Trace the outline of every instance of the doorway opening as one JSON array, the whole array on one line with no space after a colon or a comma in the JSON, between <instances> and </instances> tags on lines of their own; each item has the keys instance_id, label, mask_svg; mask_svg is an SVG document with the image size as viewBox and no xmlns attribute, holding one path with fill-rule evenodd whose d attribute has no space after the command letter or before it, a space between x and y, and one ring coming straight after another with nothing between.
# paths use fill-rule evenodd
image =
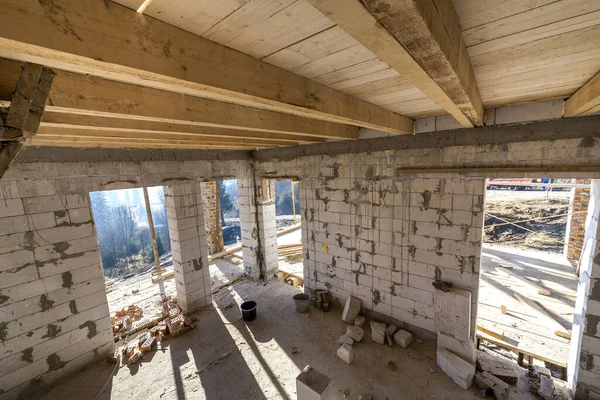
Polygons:
<instances>
[{"instance_id":1,"label":"doorway opening","mask_svg":"<svg viewBox=\"0 0 600 400\"><path fill-rule=\"evenodd\" d=\"M486 183L484 227L477 320L477 347L482 351L516 363L523 367L547 367L554 378L566 380L566 368L569 357L571 333L578 283L578 260L583 242L585 216L589 199L589 181L569 179L552 179L542 177L535 179L488 179Z\"/></svg>"},{"instance_id":2,"label":"doorway opening","mask_svg":"<svg viewBox=\"0 0 600 400\"><path fill-rule=\"evenodd\" d=\"M298 286L304 282L297 278L303 279L303 257L302 244L301 221L300 182L292 179L282 179L274 181L275 191L275 215L277 235L278 259L279 264L280 278Z\"/></svg>"}]
</instances>

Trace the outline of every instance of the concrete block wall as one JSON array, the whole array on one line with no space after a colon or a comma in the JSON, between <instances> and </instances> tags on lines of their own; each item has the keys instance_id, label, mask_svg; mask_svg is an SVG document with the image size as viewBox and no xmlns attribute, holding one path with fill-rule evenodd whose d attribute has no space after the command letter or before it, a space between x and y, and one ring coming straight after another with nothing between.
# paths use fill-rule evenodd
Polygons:
<instances>
[{"instance_id":1,"label":"concrete block wall","mask_svg":"<svg viewBox=\"0 0 600 400\"><path fill-rule=\"evenodd\" d=\"M224 247L222 231L222 226L219 195L219 181L210 181L201 183L201 189L203 202L205 227L207 234L207 242L210 253L213 254L223 250Z\"/></svg>"},{"instance_id":2,"label":"concrete block wall","mask_svg":"<svg viewBox=\"0 0 600 400\"><path fill-rule=\"evenodd\" d=\"M113 341L98 243L91 214L89 197L87 193L61 194L52 181L1 181L0 189L0 399L10 399L20 397L27 398L29 391L72 372L96 359L102 358L113 350Z\"/></svg>"},{"instance_id":3,"label":"concrete block wall","mask_svg":"<svg viewBox=\"0 0 600 400\"><path fill-rule=\"evenodd\" d=\"M278 269L277 238L276 231L275 206L273 198L265 198L263 194L263 185L270 185L269 190L274 183L259 182L256 188L254 176L244 179L238 179L238 207L240 215L241 236L245 273L255 279L270 278ZM274 195L274 186L272 191Z\"/></svg>"},{"instance_id":4,"label":"concrete block wall","mask_svg":"<svg viewBox=\"0 0 600 400\"><path fill-rule=\"evenodd\" d=\"M573 325L570 355L568 365L568 373L569 381L572 385L576 380L575 394L577 399L600 399L600 180L592 180L590 192L588 215L585 225L585 241L582 258Z\"/></svg>"},{"instance_id":5,"label":"concrete block wall","mask_svg":"<svg viewBox=\"0 0 600 400\"><path fill-rule=\"evenodd\" d=\"M201 183L195 182L182 184L170 185L164 187L166 209L171 240L171 249L175 274L177 297L180 305L184 311L196 310L210 303L211 282L208 264L208 246L206 240L206 232L203 213L204 208L201 191Z\"/></svg>"}]
</instances>

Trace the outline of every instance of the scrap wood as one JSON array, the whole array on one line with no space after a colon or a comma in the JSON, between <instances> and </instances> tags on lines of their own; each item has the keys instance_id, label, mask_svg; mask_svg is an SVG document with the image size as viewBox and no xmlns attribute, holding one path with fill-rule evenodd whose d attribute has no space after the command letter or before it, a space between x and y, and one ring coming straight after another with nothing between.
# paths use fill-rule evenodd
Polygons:
<instances>
[{"instance_id":1,"label":"scrap wood","mask_svg":"<svg viewBox=\"0 0 600 400\"><path fill-rule=\"evenodd\" d=\"M535 301L520 295L519 293L515 292L514 294L515 298L528 306L541 317L542 320L545 319L549 321L552 329L554 330L554 334L560 337L571 340L571 333L566 329L552 316L542 308L542 306Z\"/></svg>"},{"instance_id":2,"label":"scrap wood","mask_svg":"<svg viewBox=\"0 0 600 400\"><path fill-rule=\"evenodd\" d=\"M526 286L530 290L540 295L550 296L551 292L548 290L539 286L536 284L528 280L523 277L516 275L515 272L507 270L506 268L500 267L495 267L497 271L509 276L511 278L518 281Z\"/></svg>"},{"instance_id":3,"label":"scrap wood","mask_svg":"<svg viewBox=\"0 0 600 400\"><path fill-rule=\"evenodd\" d=\"M196 374L199 375L206 369L210 368L212 365L217 364L221 361L228 357L232 352L234 350L231 350L226 353L223 354L214 360L210 362L200 370L196 371Z\"/></svg>"},{"instance_id":4,"label":"scrap wood","mask_svg":"<svg viewBox=\"0 0 600 400\"><path fill-rule=\"evenodd\" d=\"M216 287L215 290L219 290L226 287L234 284L242 280L243 280L243 276L238 276L238 277L234 279Z\"/></svg>"},{"instance_id":5,"label":"scrap wood","mask_svg":"<svg viewBox=\"0 0 600 400\"><path fill-rule=\"evenodd\" d=\"M497 332L486 328L480 325L477 325L477 330L486 334L490 336L494 337L498 339L504 339L504 333L503 331Z\"/></svg>"},{"instance_id":6,"label":"scrap wood","mask_svg":"<svg viewBox=\"0 0 600 400\"><path fill-rule=\"evenodd\" d=\"M163 272L162 273L158 275L152 276L151 281L152 279L152 283L155 283L161 280L163 280L171 277L174 276L174 270L171 270Z\"/></svg>"}]
</instances>

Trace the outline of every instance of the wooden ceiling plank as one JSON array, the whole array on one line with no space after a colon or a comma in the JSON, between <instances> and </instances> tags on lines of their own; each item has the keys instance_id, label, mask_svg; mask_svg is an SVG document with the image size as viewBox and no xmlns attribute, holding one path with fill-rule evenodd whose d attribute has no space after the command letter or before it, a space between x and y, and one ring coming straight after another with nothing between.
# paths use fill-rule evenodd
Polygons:
<instances>
[{"instance_id":1,"label":"wooden ceiling plank","mask_svg":"<svg viewBox=\"0 0 600 400\"><path fill-rule=\"evenodd\" d=\"M24 6L21 0L5 0L0 18L0 57L21 61L35 61L54 68L185 94L247 106L339 123L347 123L397 133L413 133L413 120L368 103L257 59L114 3L94 0L55 0L51 2L29 2Z\"/></svg>"},{"instance_id":2,"label":"wooden ceiling plank","mask_svg":"<svg viewBox=\"0 0 600 400\"><path fill-rule=\"evenodd\" d=\"M565 102L564 115L566 117L571 117L587 115L600 111L600 73L598 73L572 96Z\"/></svg>"},{"instance_id":3,"label":"wooden ceiling plank","mask_svg":"<svg viewBox=\"0 0 600 400\"><path fill-rule=\"evenodd\" d=\"M277 146L294 145L298 143L277 140L253 138L251 139L233 138L229 137L200 136L192 134L182 135L172 135L172 133L166 133L130 131L126 131L103 129L97 129L93 130L67 126L39 126L38 135L45 137L58 137L105 138L113 138L138 139L157 141L173 140L180 141L188 141L191 143L212 143L235 144L244 144L255 145L260 144Z\"/></svg>"},{"instance_id":4,"label":"wooden ceiling plank","mask_svg":"<svg viewBox=\"0 0 600 400\"><path fill-rule=\"evenodd\" d=\"M258 139L277 140L282 142L297 143L318 143L325 142L326 138L320 138L297 135L257 131L249 131L233 129L206 127L182 124L168 123L151 121L126 119L110 116L90 116L75 114L56 113L46 110L39 131L45 131L52 129L74 129L94 131L135 132L151 134L161 134L170 135L174 138L181 137L204 137L225 138Z\"/></svg>"},{"instance_id":5,"label":"wooden ceiling plank","mask_svg":"<svg viewBox=\"0 0 600 400\"><path fill-rule=\"evenodd\" d=\"M313 5L335 22L339 26L443 108L465 127L483 124L483 108L475 79L466 50L456 15L438 15L435 0L414 2L407 0L391 0L379 9L380 2L373 0L363 0L367 8L358 0L307 0ZM449 32L459 32L459 38L446 36ZM426 46L427 51L421 51L418 46ZM421 13L428 13L425 18Z\"/></svg>"},{"instance_id":6,"label":"wooden ceiling plank","mask_svg":"<svg viewBox=\"0 0 600 400\"><path fill-rule=\"evenodd\" d=\"M95 139L89 140L83 140L79 138L59 139L56 138L34 137L25 141L25 145L40 146L78 147L92 147L115 148L170 148L193 149L217 149L227 150L244 149L249 150L267 147L258 146L209 144L199 144L181 143L176 141L162 142L148 142L143 140L135 141L130 140L126 141L121 141L117 140L109 141L105 139L99 140Z\"/></svg>"}]
</instances>

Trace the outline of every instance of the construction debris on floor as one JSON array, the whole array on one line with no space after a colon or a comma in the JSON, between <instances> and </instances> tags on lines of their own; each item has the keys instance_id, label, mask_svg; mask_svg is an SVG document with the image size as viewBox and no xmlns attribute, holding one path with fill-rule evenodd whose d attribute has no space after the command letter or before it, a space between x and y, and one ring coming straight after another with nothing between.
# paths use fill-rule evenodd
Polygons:
<instances>
[{"instance_id":1,"label":"construction debris on floor","mask_svg":"<svg viewBox=\"0 0 600 400\"><path fill-rule=\"evenodd\" d=\"M160 302L162 313L152 317L142 318L144 311L135 305L128 306L118 311L111 317L111 321L115 335L116 351L106 359L111 363L135 364L147 353L159 346L167 335L173 338L187 332L195 327L195 318L187 318L178 304L177 298L162 294Z\"/></svg>"}]
</instances>

